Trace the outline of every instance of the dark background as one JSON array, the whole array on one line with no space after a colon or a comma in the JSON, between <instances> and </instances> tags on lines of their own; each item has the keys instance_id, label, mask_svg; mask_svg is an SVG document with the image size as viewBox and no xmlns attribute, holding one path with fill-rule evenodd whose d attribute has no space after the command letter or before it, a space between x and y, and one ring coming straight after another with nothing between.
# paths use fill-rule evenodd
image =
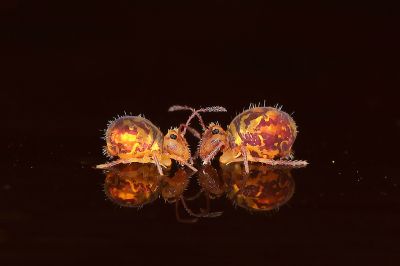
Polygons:
<instances>
[{"instance_id":1,"label":"dark background","mask_svg":"<svg viewBox=\"0 0 400 266\"><path fill-rule=\"evenodd\" d=\"M329 265L398 265L400 178L398 170L400 121L399 108L399 7L396 1L247 1L8 1L0 3L0 74L2 131L0 143L2 152L0 187L0 260L1 265L101 263L193 264L212 264ZM101 152L105 141L101 139L108 120L124 113L143 114L165 133L171 127L186 121L189 112L167 113L168 107L178 104L197 108L216 105L225 106L229 112L203 114L205 122L219 121L224 127L245 107L265 100L267 106L283 105L283 110L292 114L298 126L299 134L294 147L296 158L310 161L308 168L291 171L297 186L293 198L278 211L259 214L236 208L224 196L214 201L212 211L224 210L222 217L200 219L197 223L189 225L176 222L174 206L160 199L138 211L119 207L107 199L103 191L104 173L89 167L106 161ZM187 194L195 194L197 189L194 175ZM197 146L196 139L188 135L192 150ZM196 120L192 125L200 130Z\"/></svg>"}]
</instances>

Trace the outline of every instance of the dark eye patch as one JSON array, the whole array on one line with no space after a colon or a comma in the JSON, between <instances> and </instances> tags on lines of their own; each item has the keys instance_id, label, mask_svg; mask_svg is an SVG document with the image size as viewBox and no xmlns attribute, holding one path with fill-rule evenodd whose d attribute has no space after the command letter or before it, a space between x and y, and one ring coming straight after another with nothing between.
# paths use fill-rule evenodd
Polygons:
<instances>
[{"instance_id":1,"label":"dark eye patch","mask_svg":"<svg viewBox=\"0 0 400 266\"><path fill-rule=\"evenodd\" d=\"M172 139L177 139L177 135L173 134L171 134L170 137Z\"/></svg>"},{"instance_id":2,"label":"dark eye patch","mask_svg":"<svg viewBox=\"0 0 400 266\"><path fill-rule=\"evenodd\" d=\"M212 130L212 134L215 135L219 133L219 130L216 128Z\"/></svg>"}]
</instances>

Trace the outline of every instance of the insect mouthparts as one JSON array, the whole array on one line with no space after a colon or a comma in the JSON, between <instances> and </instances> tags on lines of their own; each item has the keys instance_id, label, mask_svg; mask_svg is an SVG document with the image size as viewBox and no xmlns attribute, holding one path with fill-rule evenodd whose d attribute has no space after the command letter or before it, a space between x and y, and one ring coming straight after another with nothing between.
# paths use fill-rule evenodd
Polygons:
<instances>
[{"instance_id":1,"label":"insect mouthparts","mask_svg":"<svg viewBox=\"0 0 400 266\"><path fill-rule=\"evenodd\" d=\"M220 140L218 139L216 139L212 141L211 142L212 145L220 142Z\"/></svg>"}]
</instances>

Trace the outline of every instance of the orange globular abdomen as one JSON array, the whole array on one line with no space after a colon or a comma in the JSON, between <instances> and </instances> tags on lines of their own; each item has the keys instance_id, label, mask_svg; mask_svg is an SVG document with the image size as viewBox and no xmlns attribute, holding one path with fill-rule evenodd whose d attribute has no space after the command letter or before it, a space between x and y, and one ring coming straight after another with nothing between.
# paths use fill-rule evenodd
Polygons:
<instances>
[{"instance_id":1,"label":"orange globular abdomen","mask_svg":"<svg viewBox=\"0 0 400 266\"><path fill-rule=\"evenodd\" d=\"M289 168L279 168L262 165L252 165L250 166L252 173L246 180L245 186L243 188L243 183L241 182L246 173L241 164L232 163L234 164L223 165L221 170L226 182L232 184L228 189L227 196L239 206L254 211L266 211L278 208L286 203L293 195L295 184L294 180L290 173L291 169Z\"/></svg>"},{"instance_id":2,"label":"orange globular abdomen","mask_svg":"<svg viewBox=\"0 0 400 266\"><path fill-rule=\"evenodd\" d=\"M227 137L229 141L230 148L233 149L239 146L245 146L252 157L269 159L290 157L291 149L297 135L297 129L294 121L290 116L290 115L276 108L270 107L258 107L247 110L235 117L229 126L227 132Z\"/></svg>"},{"instance_id":3,"label":"orange globular abdomen","mask_svg":"<svg viewBox=\"0 0 400 266\"><path fill-rule=\"evenodd\" d=\"M107 145L105 149L108 155L112 157L118 157L122 159L133 158L138 158L152 150L162 150L162 140L163 136L160 130L148 120L142 117L132 116L125 116L117 119L110 124L106 132L106 136Z\"/></svg>"}]
</instances>

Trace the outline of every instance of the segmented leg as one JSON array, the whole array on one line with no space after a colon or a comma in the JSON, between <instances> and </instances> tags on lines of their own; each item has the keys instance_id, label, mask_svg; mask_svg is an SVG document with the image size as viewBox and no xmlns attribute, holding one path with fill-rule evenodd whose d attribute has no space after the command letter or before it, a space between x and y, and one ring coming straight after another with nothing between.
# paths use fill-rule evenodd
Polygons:
<instances>
[{"instance_id":1,"label":"segmented leg","mask_svg":"<svg viewBox=\"0 0 400 266\"><path fill-rule=\"evenodd\" d=\"M172 155L171 153L170 158L175 160L182 164L186 165L188 167L195 172L199 171L198 170L188 163L182 158L176 155Z\"/></svg>"},{"instance_id":2,"label":"segmented leg","mask_svg":"<svg viewBox=\"0 0 400 266\"><path fill-rule=\"evenodd\" d=\"M104 164L96 165L95 168L100 169L104 169L109 168L116 165L121 164L127 164L135 162L144 163L148 163L151 161L149 160L145 160L142 158L129 158L127 159L121 159L111 162Z\"/></svg>"},{"instance_id":3,"label":"segmented leg","mask_svg":"<svg viewBox=\"0 0 400 266\"><path fill-rule=\"evenodd\" d=\"M203 163L204 165L209 163L215 156L221 148L223 146L228 144L224 141L220 141L222 142L219 142L217 146L207 155L203 161Z\"/></svg>"},{"instance_id":4,"label":"segmented leg","mask_svg":"<svg viewBox=\"0 0 400 266\"><path fill-rule=\"evenodd\" d=\"M264 163L271 165L276 165L295 166L305 166L309 163L307 161L297 160L276 160L260 158L256 158L252 157L251 161L259 162Z\"/></svg>"},{"instance_id":5,"label":"segmented leg","mask_svg":"<svg viewBox=\"0 0 400 266\"><path fill-rule=\"evenodd\" d=\"M249 161L260 162L265 163L269 165L275 165L275 161L271 159L266 159L260 158L250 157L246 160ZM244 161L244 158L242 157L238 157L231 161L234 162L240 162Z\"/></svg>"},{"instance_id":6,"label":"segmented leg","mask_svg":"<svg viewBox=\"0 0 400 266\"><path fill-rule=\"evenodd\" d=\"M241 147L241 154L242 156L237 157L233 159L230 158L229 161L223 163L238 162L244 161L245 171L247 173L249 173L249 166L248 162L252 161L253 162L259 162L264 163L270 165L275 165L296 166L304 166L308 164L308 162L307 161L303 161L295 160L296 161L288 160L277 160L261 158L254 157L247 153L245 147ZM224 155L227 154L226 152Z\"/></svg>"},{"instance_id":7,"label":"segmented leg","mask_svg":"<svg viewBox=\"0 0 400 266\"><path fill-rule=\"evenodd\" d=\"M100 169L106 169L119 164L127 164L136 162L141 163L155 163L157 167L158 171L160 175L163 175L161 165L156 155L156 152L153 152L152 157L153 155L153 158L149 158L151 157L145 155L144 157L140 158L136 158L120 159L109 163L97 165L96 164L95 168Z\"/></svg>"},{"instance_id":8,"label":"segmented leg","mask_svg":"<svg viewBox=\"0 0 400 266\"><path fill-rule=\"evenodd\" d=\"M153 159L157 167L158 171L160 175L164 175L163 174L162 170L161 165L157 157L157 153L155 152L153 152Z\"/></svg>"},{"instance_id":9,"label":"segmented leg","mask_svg":"<svg viewBox=\"0 0 400 266\"><path fill-rule=\"evenodd\" d=\"M245 172L248 173L249 173L249 168L247 156L247 151L245 147L243 147L245 146L241 147L241 150L242 154L245 167Z\"/></svg>"}]
</instances>

